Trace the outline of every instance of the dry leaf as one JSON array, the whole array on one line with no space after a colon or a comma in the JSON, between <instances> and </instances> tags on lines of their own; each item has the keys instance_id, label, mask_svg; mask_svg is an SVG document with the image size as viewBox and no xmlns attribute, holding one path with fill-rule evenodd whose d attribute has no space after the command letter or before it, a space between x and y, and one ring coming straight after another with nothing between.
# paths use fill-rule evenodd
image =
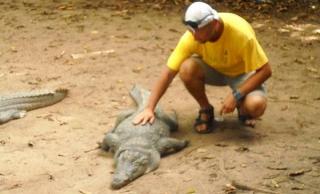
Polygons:
<instances>
[{"instance_id":1,"label":"dry leaf","mask_svg":"<svg viewBox=\"0 0 320 194\"><path fill-rule=\"evenodd\" d=\"M200 148L196 150L198 151L196 152L201 153L206 153L208 151L205 149Z\"/></svg>"},{"instance_id":2,"label":"dry leaf","mask_svg":"<svg viewBox=\"0 0 320 194\"><path fill-rule=\"evenodd\" d=\"M71 54L71 57L74 59L78 59L87 57L91 57L95 56L104 55L111 54L115 52L113 49L109 49L111 50L97 51L87 53L73 54Z\"/></svg>"},{"instance_id":3,"label":"dry leaf","mask_svg":"<svg viewBox=\"0 0 320 194\"><path fill-rule=\"evenodd\" d=\"M291 99L298 99L301 98L297 95L292 95L288 98Z\"/></svg>"},{"instance_id":4,"label":"dry leaf","mask_svg":"<svg viewBox=\"0 0 320 194\"><path fill-rule=\"evenodd\" d=\"M230 184L226 184L224 190L226 194L236 194L236 187L234 187L234 186Z\"/></svg>"},{"instance_id":5,"label":"dry leaf","mask_svg":"<svg viewBox=\"0 0 320 194\"><path fill-rule=\"evenodd\" d=\"M307 67L307 70L314 73L318 73L318 70L315 68L311 67Z\"/></svg>"},{"instance_id":6,"label":"dry leaf","mask_svg":"<svg viewBox=\"0 0 320 194\"><path fill-rule=\"evenodd\" d=\"M291 177L299 176L304 174L305 172L309 172L313 170L309 169L305 170L307 169L301 169L303 170L299 170L294 172L290 172L289 175Z\"/></svg>"}]
</instances>

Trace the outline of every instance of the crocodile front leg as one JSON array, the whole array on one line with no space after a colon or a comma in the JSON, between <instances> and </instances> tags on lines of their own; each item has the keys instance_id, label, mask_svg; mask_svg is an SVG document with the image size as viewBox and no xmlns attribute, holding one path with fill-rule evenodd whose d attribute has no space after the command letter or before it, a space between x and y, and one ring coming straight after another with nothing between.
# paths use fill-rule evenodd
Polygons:
<instances>
[{"instance_id":1,"label":"crocodile front leg","mask_svg":"<svg viewBox=\"0 0 320 194\"><path fill-rule=\"evenodd\" d=\"M162 154L160 155L165 155L169 154L174 153L184 148L188 145L189 142L186 140L179 140L174 138L166 137L162 137L158 142L156 146L158 151Z\"/></svg>"},{"instance_id":2,"label":"crocodile front leg","mask_svg":"<svg viewBox=\"0 0 320 194\"><path fill-rule=\"evenodd\" d=\"M26 111L24 110L11 109L9 110L5 110L7 111L0 112L0 124L2 124L14 119L18 119L24 117L26 115Z\"/></svg>"},{"instance_id":3,"label":"crocodile front leg","mask_svg":"<svg viewBox=\"0 0 320 194\"><path fill-rule=\"evenodd\" d=\"M119 124L124 120L130 116L134 113L135 113L136 110L134 109L129 109L129 110L121 112L118 116L115 122L115 124L113 128L112 127L111 132L115 132L114 131Z\"/></svg>"},{"instance_id":4,"label":"crocodile front leg","mask_svg":"<svg viewBox=\"0 0 320 194\"><path fill-rule=\"evenodd\" d=\"M171 132L177 131L178 129L177 117L176 112L174 112L171 114L170 115L165 113L159 108L156 109L156 114L157 118L158 118L164 122L168 125Z\"/></svg>"},{"instance_id":5,"label":"crocodile front leg","mask_svg":"<svg viewBox=\"0 0 320 194\"><path fill-rule=\"evenodd\" d=\"M117 135L113 133L107 133L104 138L101 144L101 148L104 150L108 151L110 150L112 152L116 152L114 151L118 148L120 141L118 135Z\"/></svg>"}]
</instances>

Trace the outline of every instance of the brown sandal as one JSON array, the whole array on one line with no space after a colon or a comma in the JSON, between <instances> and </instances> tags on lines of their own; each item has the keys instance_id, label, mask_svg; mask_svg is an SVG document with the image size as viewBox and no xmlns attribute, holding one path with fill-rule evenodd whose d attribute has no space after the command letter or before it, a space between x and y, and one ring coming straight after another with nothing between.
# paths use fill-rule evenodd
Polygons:
<instances>
[{"instance_id":1,"label":"brown sandal","mask_svg":"<svg viewBox=\"0 0 320 194\"><path fill-rule=\"evenodd\" d=\"M198 117L195 121L194 126L194 130L198 133L202 134L211 133L213 131L213 127L214 115L214 108L211 104L208 108L201 109L200 108ZM206 129L204 130L198 130L197 127L201 125L205 125L206 127ZM205 116L205 118L202 117Z\"/></svg>"}]
</instances>

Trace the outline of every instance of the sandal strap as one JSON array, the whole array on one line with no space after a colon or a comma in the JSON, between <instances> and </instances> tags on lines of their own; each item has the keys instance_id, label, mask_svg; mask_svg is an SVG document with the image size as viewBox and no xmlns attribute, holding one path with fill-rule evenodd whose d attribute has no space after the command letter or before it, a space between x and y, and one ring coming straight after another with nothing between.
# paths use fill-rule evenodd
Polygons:
<instances>
[{"instance_id":1,"label":"sandal strap","mask_svg":"<svg viewBox=\"0 0 320 194\"><path fill-rule=\"evenodd\" d=\"M244 115L240 114L240 108L237 108L238 116L238 120L242 122L245 122L247 120L252 119L252 117L248 115Z\"/></svg>"},{"instance_id":2,"label":"sandal strap","mask_svg":"<svg viewBox=\"0 0 320 194\"><path fill-rule=\"evenodd\" d=\"M214 117L214 108L211 104L208 108L203 108L199 110L199 114L198 117L201 121L200 117L201 119L201 114L206 114L208 117L208 121L212 121Z\"/></svg>"},{"instance_id":3,"label":"sandal strap","mask_svg":"<svg viewBox=\"0 0 320 194\"><path fill-rule=\"evenodd\" d=\"M251 119L251 117L246 115L245 115L238 115L238 120L242 122L247 122L245 121Z\"/></svg>"},{"instance_id":4,"label":"sandal strap","mask_svg":"<svg viewBox=\"0 0 320 194\"><path fill-rule=\"evenodd\" d=\"M210 121L208 120L203 120L199 118L196 118L196 122L195 125L205 124L209 124Z\"/></svg>"},{"instance_id":5,"label":"sandal strap","mask_svg":"<svg viewBox=\"0 0 320 194\"><path fill-rule=\"evenodd\" d=\"M208 133L212 132L213 129L212 129L214 118L214 108L211 104L208 108L204 108L199 110L199 114L195 121L194 126L195 131L202 134L204 133ZM206 125L206 129L202 131L203 130L199 131L195 128L198 126L204 124ZM202 115L205 114L207 117L207 119L202 119Z\"/></svg>"},{"instance_id":6,"label":"sandal strap","mask_svg":"<svg viewBox=\"0 0 320 194\"><path fill-rule=\"evenodd\" d=\"M203 108L199 110L199 114L208 114L208 115L214 112L214 108L211 104L208 108Z\"/></svg>"},{"instance_id":7,"label":"sandal strap","mask_svg":"<svg viewBox=\"0 0 320 194\"><path fill-rule=\"evenodd\" d=\"M197 120L196 118L196 122L195 125L204 124L208 124L210 125L214 119L214 108L211 104L208 108L204 108L199 110L199 114ZM209 118L207 119L201 119L201 115L203 114L207 114L205 115Z\"/></svg>"}]
</instances>

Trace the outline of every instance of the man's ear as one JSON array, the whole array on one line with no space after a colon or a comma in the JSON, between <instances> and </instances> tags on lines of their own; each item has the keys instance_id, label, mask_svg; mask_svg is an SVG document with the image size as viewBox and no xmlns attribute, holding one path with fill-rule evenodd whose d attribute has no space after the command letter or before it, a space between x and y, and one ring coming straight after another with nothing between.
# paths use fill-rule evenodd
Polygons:
<instances>
[{"instance_id":1,"label":"man's ear","mask_svg":"<svg viewBox=\"0 0 320 194\"><path fill-rule=\"evenodd\" d=\"M212 21L212 23L214 28L217 29L217 28L220 24L220 21L215 19Z\"/></svg>"}]
</instances>

